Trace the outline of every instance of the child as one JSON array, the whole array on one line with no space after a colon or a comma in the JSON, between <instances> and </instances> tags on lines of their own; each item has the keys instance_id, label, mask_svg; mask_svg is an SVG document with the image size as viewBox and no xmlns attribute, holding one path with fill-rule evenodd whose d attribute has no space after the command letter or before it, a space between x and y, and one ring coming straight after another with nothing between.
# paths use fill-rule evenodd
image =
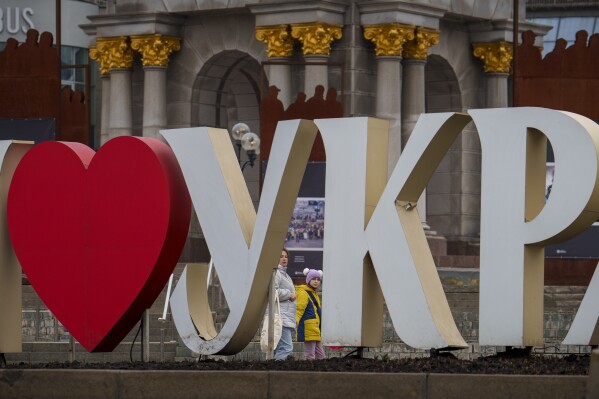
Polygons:
<instances>
[{"instance_id":1,"label":"child","mask_svg":"<svg viewBox=\"0 0 599 399\"><path fill-rule=\"evenodd\" d=\"M297 299L296 321L297 327L297 342L304 342L305 360L323 359L326 358L321 342L320 326L321 314L321 304L316 289L320 286L322 277L322 271L307 268L303 271L306 276L306 285L301 285L296 287Z\"/></svg>"}]
</instances>

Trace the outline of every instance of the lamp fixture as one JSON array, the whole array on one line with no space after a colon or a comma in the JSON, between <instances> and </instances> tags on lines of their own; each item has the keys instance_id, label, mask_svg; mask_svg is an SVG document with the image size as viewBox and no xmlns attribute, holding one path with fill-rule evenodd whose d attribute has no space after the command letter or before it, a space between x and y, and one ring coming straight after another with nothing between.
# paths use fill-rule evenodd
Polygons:
<instances>
[{"instance_id":1,"label":"lamp fixture","mask_svg":"<svg viewBox=\"0 0 599 399\"><path fill-rule=\"evenodd\" d=\"M247 124L240 122L233 126L230 133L232 138L236 143L237 149L237 157L241 167L242 173L246 166L253 167L256 159L260 152L260 139L257 134L251 132L249 127ZM242 165L241 160L241 148L247 153L248 159Z\"/></svg>"}]
</instances>

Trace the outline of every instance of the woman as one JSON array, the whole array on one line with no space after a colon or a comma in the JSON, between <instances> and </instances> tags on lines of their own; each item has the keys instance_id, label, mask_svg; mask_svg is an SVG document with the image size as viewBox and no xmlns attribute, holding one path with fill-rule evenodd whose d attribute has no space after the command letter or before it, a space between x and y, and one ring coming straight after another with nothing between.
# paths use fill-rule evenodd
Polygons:
<instances>
[{"instance_id":1,"label":"woman","mask_svg":"<svg viewBox=\"0 0 599 399\"><path fill-rule=\"evenodd\" d=\"M295 335L296 299L295 287L291 278L287 273L288 257L289 257L287 249L283 248L282 250L276 275L275 287L280 303L281 317L283 325L281 337L278 343L274 353L275 360L285 360L290 356L293 349L292 337Z\"/></svg>"}]
</instances>

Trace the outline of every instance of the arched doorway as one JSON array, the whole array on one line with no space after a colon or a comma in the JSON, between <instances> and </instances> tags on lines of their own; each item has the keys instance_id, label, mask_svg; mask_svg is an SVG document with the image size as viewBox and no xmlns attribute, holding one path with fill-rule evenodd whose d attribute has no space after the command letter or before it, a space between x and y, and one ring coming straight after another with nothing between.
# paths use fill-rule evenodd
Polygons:
<instances>
[{"instance_id":1,"label":"arched doorway","mask_svg":"<svg viewBox=\"0 0 599 399\"><path fill-rule=\"evenodd\" d=\"M251 56L246 53L236 50L221 51L209 59L200 70L192 87L191 110L191 126L205 126L222 128L230 131L233 125L239 122L247 123L253 133L260 135L260 116L259 112L260 98L260 64ZM248 167L244 168L244 176L256 207L258 202L259 165L255 164L253 168ZM247 161L247 155L241 150L241 162Z\"/></svg>"},{"instance_id":2,"label":"arched doorway","mask_svg":"<svg viewBox=\"0 0 599 399\"><path fill-rule=\"evenodd\" d=\"M470 123L458 137L435 172L427 187L427 221L432 230L447 238L448 254L466 254L467 243L478 240L480 221L480 144L475 128ZM456 73L447 60L438 55L430 55L427 61L425 75L425 85L426 113L451 112L463 112L462 94Z\"/></svg>"},{"instance_id":3,"label":"arched doorway","mask_svg":"<svg viewBox=\"0 0 599 399\"><path fill-rule=\"evenodd\" d=\"M236 50L227 50L214 55L202 66L193 83L191 98L191 126L213 127L225 129L230 132L232 127L239 122L246 123L252 132L260 135L260 64L256 59L244 52ZM210 279L210 286L208 294L208 301L213 312L215 328L218 332L229 313L227 301L221 287L217 273L213 270ZM194 209L186 248L187 258L195 262L208 260L210 256ZM259 199L259 178L260 168L257 161L253 167L244 167L243 172L250 195L257 209ZM247 154L242 150L238 150L237 143L232 140L235 150L239 155L241 165L247 160Z\"/></svg>"}]
</instances>

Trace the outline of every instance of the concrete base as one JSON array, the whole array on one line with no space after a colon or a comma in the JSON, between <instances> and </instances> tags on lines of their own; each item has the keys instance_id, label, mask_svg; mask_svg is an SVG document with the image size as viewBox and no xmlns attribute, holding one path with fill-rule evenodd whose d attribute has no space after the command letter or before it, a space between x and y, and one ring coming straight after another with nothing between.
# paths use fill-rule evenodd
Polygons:
<instances>
[{"instance_id":1,"label":"concrete base","mask_svg":"<svg viewBox=\"0 0 599 399\"><path fill-rule=\"evenodd\" d=\"M520 398L536 399L547 398L584 398L587 381L586 376L532 376L429 374L284 372L274 371L178 371L86 370L0 370L0 398L6 399L83 398L142 398L146 399L157 398L268 398L272 399L308 396L312 399L339 397L347 399L368 397L372 398L457 399L483 398L487 399Z\"/></svg>"}]
</instances>

